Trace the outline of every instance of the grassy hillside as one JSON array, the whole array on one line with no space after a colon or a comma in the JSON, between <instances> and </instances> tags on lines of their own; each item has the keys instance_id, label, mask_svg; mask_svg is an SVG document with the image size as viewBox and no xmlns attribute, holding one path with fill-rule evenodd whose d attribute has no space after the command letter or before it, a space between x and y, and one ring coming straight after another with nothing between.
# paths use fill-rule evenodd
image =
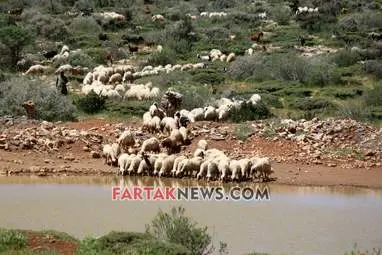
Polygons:
<instances>
[{"instance_id":1,"label":"grassy hillside","mask_svg":"<svg viewBox=\"0 0 382 255\"><path fill-rule=\"evenodd\" d=\"M0 105L11 106L8 84L23 71L15 64L22 58L28 63L35 61L45 61L42 51L60 50L64 43L72 49L82 49L70 55L68 62L74 66L78 65L92 68L105 62L104 54L111 54L115 60L128 59L139 66L200 62L196 55L215 48L225 53L234 52L237 56L234 62L208 62L208 68L187 72L176 72L137 79L136 83L150 82L164 90L171 86L185 95L185 108L195 107L222 96L233 95L237 98L249 98L252 93L261 93L264 102L274 116L294 118L307 118L331 116L349 117L365 121L379 122L382 118L382 59L382 42L380 38L382 23L381 1L294 0L290 1L276 0L267 1L225 0L203 1L199 0L179 1L145 0L75 0L62 1L56 0L4 1L0 3L0 64L1 68ZM119 103L108 102L103 114L131 116L141 114L142 103L126 102ZM253 56L245 55L245 51L254 43L249 39L251 33L264 31L264 36ZM144 51L133 53L129 51L129 45L155 47L160 44L164 47L162 52L149 53ZM100 18L95 13L112 11L125 15L126 19L106 21ZM204 18L199 14L205 11L211 12L219 11L227 13L226 17ZM298 6L318 8L318 12L295 14ZM152 21L151 17L159 13L166 18L164 22ZM82 77L70 77L73 85L80 83ZM21 111L9 109L1 114L17 114ZM30 83L27 78L18 78L17 83ZM22 8L22 14L10 14L18 8ZM299 37L305 38L305 46L301 48ZM260 18L258 14L266 12L266 18ZM186 14L195 15L196 19L190 18ZM55 61L55 67L63 64ZM63 114L65 120L68 114Z\"/></svg>"}]
</instances>

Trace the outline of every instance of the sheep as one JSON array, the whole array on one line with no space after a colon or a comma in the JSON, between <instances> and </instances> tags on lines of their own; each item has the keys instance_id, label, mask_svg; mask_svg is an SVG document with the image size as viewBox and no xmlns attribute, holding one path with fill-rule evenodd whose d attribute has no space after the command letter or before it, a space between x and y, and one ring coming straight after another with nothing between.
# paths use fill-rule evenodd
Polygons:
<instances>
[{"instance_id":1,"label":"sheep","mask_svg":"<svg viewBox=\"0 0 382 255\"><path fill-rule=\"evenodd\" d=\"M160 151L160 142L157 138L153 137L148 139L143 142L141 148L141 152L148 152L150 151L159 153Z\"/></svg>"},{"instance_id":2,"label":"sheep","mask_svg":"<svg viewBox=\"0 0 382 255\"><path fill-rule=\"evenodd\" d=\"M159 173L159 177L166 176L170 175L172 168L173 170L174 164L176 157L175 155L171 155L163 159L162 165L160 170Z\"/></svg>"},{"instance_id":3,"label":"sheep","mask_svg":"<svg viewBox=\"0 0 382 255\"><path fill-rule=\"evenodd\" d=\"M161 126L163 131L165 131L169 134L170 134L172 130L177 129L179 128L179 124L176 118L168 117L164 117L161 122Z\"/></svg>"},{"instance_id":4,"label":"sheep","mask_svg":"<svg viewBox=\"0 0 382 255\"><path fill-rule=\"evenodd\" d=\"M183 141L183 136L179 129L173 129L170 134L170 138L171 138L175 141L176 141L177 144L183 144L184 140Z\"/></svg>"},{"instance_id":5,"label":"sheep","mask_svg":"<svg viewBox=\"0 0 382 255\"><path fill-rule=\"evenodd\" d=\"M69 64L63 64L65 65L61 65L60 67L56 69L55 74L58 74L62 72L69 72L74 68Z\"/></svg>"},{"instance_id":6,"label":"sheep","mask_svg":"<svg viewBox=\"0 0 382 255\"><path fill-rule=\"evenodd\" d=\"M185 71L188 70L193 69L193 64L185 64L181 67L181 71Z\"/></svg>"},{"instance_id":7,"label":"sheep","mask_svg":"<svg viewBox=\"0 0 382 255\"><path fill-rule=\"evenodd\" d=\"M120 73L116 73L112 75L111 74L111 78L110 76L108 83L109 81L109 84L113 84L120 83L122 82L122 78L123 78L121 74Z\"/></svg>"},{"instance_id":8,"label":"sheep","mask_svg":"<svg viewBox=\"0 0 382 255\"><path fill-rule=\"evenodd\" d=\"M238 161L239 163L240 168L241 172L241 177L244 179L246 179L250 177L251 166L252 164L251 160L247 158L243 158Z\"/></svg>"},{"instance_id":9,"label":"sheep","mask_svg":"<svg viewBox=\"0 0 382 255\"><path fill-rule=\"evenodd\" d=\"M114 89L122 98L122 95L124 95L126 90L124 86L120 84L118 84Z\"/></svg>"},{"instance_id":10,"label":"sheep","mask_svg":"<svg viewBox=\"0 0 382 255\"><path fill-rule=\"evenodd\" d=\"M67 45L63 45L63 46L60 52L60 55L62 55L66 52L69 52L70 50L68 46Z\"/></svg>"},{"instance_id":11,"label":"sheep","mask_svg":"<svg viewBox=\"0 0 382 255\"><path fill-rule=\"evenodd\" d=\"M133 82L134 78L133 77L133 73L130 71L128 71L124 73L122 80L124 82Z\"/></svg>"},{"instance_id":12,"label":"sheep","mask_svg":"<svg viewBox=\"0 0 382 255\"><path fill-rule=\"evenodd\" d=\"M216 111L218 116L218 120L220 121L224 120L228 118L231 110L232 108L232 103L231 105L227 104L228 105L223 105L219 107Z\"/></svg>"},{"instance_id":13,"label":"sheep","mask_svg":"<svg viewBox=\"0 0 382 255\"><path fill-rule=\"evenodd\" d=\"M163 46L162 45L158 45L157 48L157 52L161 53L163 50Z\"/></svg>"},{"instance_id":14,"label":"sheep","mask_svg":"<svg viewBox=\"0 0 382 255\"><path fill-rule=\"evenodd\" d=\"M246 50L245 53L247 55L252 56L254 52L255 51L251 48L250 48Z\"/></svg>"},{"instance_id":15,"label":"sheep","mask_svg":"<svg viewBox=\"0 0 382 255\"><path fill-rule=\"evenodd\" d=\"M203 55L197 54L197 58L202 60L203 61L211 61L211 56L209 55Z\"/></svg>"},{"instance_id":16,"label":"sheep","mask_svg":"<svg viewBox=\"0 0 382 255\"><path fill-rule=\"evenodd\" d=\"M209 161L205 161L200 165L200 169L196 177L198 180L204 177L206 177L207 172L209 163L211 162Z\"/></svg>"},{"instance_id":17,"label":"sheep","mask_svg":"<svg viewBox=\"0 0 382 255\"><path fill-rule=\"evenodd\" d=\"M209 162L207 169L207 176L206 174L207 181L214 180L216 180L218 177L219 173L218 164L213 160Z\"/></svg>"},{"instance_id":18,"label":"sheep","mask_svg":"<svg viewBox=\"0 0 382 255\"><path fill-rule=\"evenodd\" d=\"M236 57L235 53L231 53L227 56L226 61L226 62L230 62L234 61Z\"/></svg>"},{"instance_id":19,"label":"sheep","mask_svg":"<svg viewBox=\"0 0 382 255\"><path fill-rule=\"evenodd\" d=\"M176 176L176 173L178 170L179 163L186 159L187 159L187 157L183 155L176 157L174 161L173 170L172 168L171 174L172 176Z\"/></svg>"},{"instance_id":20,"label":"sheep","mask_svg":"<svg viewBox=\"0 0 382 255\"><path fill-rule=\"evenodd\" d=\"M143 114L143 123L142 128L143 132L145 130L150 130L151 126L151 122L152 118L151 116L152 116L150 112L148 111Z\"/></svg>"},{"instance_id":21,"label":"sheep","mask_svg":"<svg viewBox=\"0 0 382 255\"><path fill-rule=\"evenodd\" d=\"M131 157L131 161L130 165L128 169L128 175L132 175L131 174L136 172L137 171L141 161L143 160L143 157L141 153L140 153L136 155Z\"/></svg>"},{"instance_id":22,"label":"sheep","mask_svg":"<svg viewBox=\"0 0 382 255\"><path fill-rule=\"evenodd\" d=\"M168 137L163 140L162 140L161 144L163 148L167 149L168 153L168 154L179 153L181 148L179 143L174 139L176 138L169 136L171 137Z\"/></svg>"},{"instance_id":23,"label":"sheep","mask_svg":"<svg viewBox=\"0 0 382 255\"><path fill-rule=\"evenodd\" d=\"M197 148L201 149L206 151L208 148L208 142L204 139L200 139L202 140L199 140L197 144Z\"/></svg>"},{"instance_id":24,"label":"sheep","mask_svg":"<svg viewBox=\"0 0 382 255\"><path fill-rule=\"evenodd\" d=\"M216 120L218 116L217 115L216 109L214 107L210 106L206 107L205 106L204 112L204 116L205 120L209 120L211 121Z\"/></svg>"},{"instance_id":25,"label":"sheep","mask_svg":"<svg viewBox=\"0 0 382 255\"><path fill-rule=\"evenodd\" d=\"M204 112L203 108L196 108L192 110L191 109L191 113L193 116L195 121L200 121L204 120Z\"/></svg>"},{"instance_id":26,"label":"sheep","mask_svg":"<svg viewBox=\"0 0 382 255\"><path fill-rule=\"evenodd\" d=\"M188 129L182 126L182 127L179 128L179 131L182 137L183 144L188 145L190 144L189 132Z\"/></svg>"},{"instance_id":27,"label":"sheep","mask_svg":"<svg viewBox=\"0 0 382 255\"><path fill-rule=\"evenodd\" d=\"M182 160L179 164L181 165L177 172L176 171L176 175L177 177L188 176L194 176L194 172L198 172L200 170L200 166L203 162L203 158L201 157L192 157L194 158L186 159Z\"/></svg>"},{"instance_id":28,"label":"sheep","mask_svg":"<svg viewBox=\"0 0 382 255\"><path fill-rule=\"evenodd\" d=\"M248 104L252 104L254 106L259 102L261 101L261 96L258 94L253 94L249 100L247 102Z\"/></svg>"},{"instance_id":29,"label":"sheep","mask_svg":"<svg viewBox=\"0 0 382 255\"><path fill-rule=\"evenodd\" d=\"M224 182L226 181L229 175L230 173L231 175L230 165L230 161L228 157L224 155L223 155L219 157L218 158L218 169L220 174L221 172L220 180Z\"/></svg>"},{"instance_id":30,"label":"sheep","mask_svg":"<svg viewBox=\"0 0 382 255\"><path fill-rule=\"evenodd\" d=\"M196 148L196 150L194 152L193 156L196 157L204 157L205 153L205 150L204 150L200 148Z\"/></svg>"},{"instance_id":31,"label":"sheep","mask_svg":"<svg viewBox=\"0 0 382 255\"><path fill-rule=\"evenodd\" d=\"M267 16L266 12L261 12L263 13L259 13L258 16L260 19L266 19L267 17Z\"/></svg>"},{"instance_id":32,"label":"sheep","mask_svg":"<svg viewBox=\"0 0 382 255\"><path fill-rule=\"evenodd\" d=\"M148 125L148 131L151 133L159 132L161 128L160 125L160 121L161 121L159 117L158 116L154 116L150 121Z\"/></svg>"},{"instance_id":33,"label":"sheep","mask_svg":"<svg viewBox=\"0 0 382 255\"><path fill-rule=\"evenodd\" d=\"M155 87L151 89L150 93L149 98L158 98L160 95L160 89L157 87Z\"/></svg>"},{"instance_id":34,"label":"sheep","mask_svg":"<svg viewBox=\"0 0 382 255\"><path fill-rule=\"evenodd\" d=\"M195 63L197 64L193 64L193 69L202 69L206 67L207 66L203 63Z\"/></svg>"},{"instance_id":35,"label":"sheep","mask_svg":"<svg viewBox=\"0 0 382 255\"><path fill-rule=\"evenodd\" d=\"M119 157L118 160L119 172L122 175L124 175L128 168L131 161L131 155L130 155L126 153L122 153Z\"/></svg>"},{"instance_id":36,"label":"sheep","mask_svg":"<svg viewBox=\"0 0 382 255\"><path fill-rule=\"evenodd\" d=\"M221 62L225 62L227 59L227 55L224 54L220 56L219 59ZM228 62L228 61L227 60L227 62Z\"/></svg>"},{"instance_id":37,"label":"sheep","mask_svg":"<svg viewBox=\"0 0 382 255\"><path fill-rule=\"evenodd\" d=\"M105 144L103 147L103 157L105 157L105 164L113 164L116 160L116 158L115 158L113 150L112 145L108 144Z\"/></svg>"},{"instance_id":38,"label":"sheep","mask_svg":"<svg viewBox=\"0 0 382 255\"><path fill-rule=\"evenodd\" d=\"M120 145L125 152L128 151L128 148L134 146L135 144L135 136L130 130L126 129L119 137L117 140L118 144L120 144Z\"/></svg>"},{"instance_id":39,"label":"sheep","mask_svg":"<svg viewBox=\"0 0 382 255\"><path fill-rule=\"evenodd\" d=\"M159 117L160 115L160 111L158 105L158 104L159 103L155 102L149 107L149 111L151 115L151 117L157 116Z\"/></svg>"},{"instance_id":40,"label":"sheep","mask_svg":"<svg viewBox=\"0 0 382 255\"><path fill-rule=\"evenodd\" d=\"M262 178L263 181L265 181L269 179L269 175L272 173L273 173L270 160L268 157L258 158L260 157L254 157L250 159L251 163L251 168L250 172L252 177L256 179L256 175L257 171L259 174L259 178Z\"/></svg>"},{"instance_id":41,"label":"sheep","mask_svg":"<svg viewBox=\"0 0 382 255\"><path fill-rule=\"evenodd\" d=\"M46 73L49 69L50 71L50 67L41 65L39 64L35 65L34 65L29 68L25 73L22 74L25 75L36 75L41 74L39 75Z\"/></svg>"},{"instance_id":42,"label":"sheep","mask_svg":"<svg viewBox=\"0 0 382 255\"><path fill-rule=\"evenodd\" d=\"M155 21L153 22L157 21L164 22L165 20L165 19L162 15L158 14L157 15L153 15L152 17L152 21Z\"/></svg>"},{"instance_id":43,"label":"sheep","mask_svg":"<svg viewBox=\"0 0 382 255\"><path fill-rule=\"evenodd\" d=\"M154 166L157 155L147 155L144 153L142 153L142 157L143 159L140 163L138 167L137 173L138 175L142 175L145 173L147 173L147 175L151 175L152 174L154 170Z\"/></svg>"},{"instance_id":44,"label":"sheep","mask_svg":"<svg viewBox=\"0 0 382 255\"><path fill-rule=\"evenodd\" d=\"M154 169L153 174L154 176L158 175L161 169L163 162L166 157L167 157L169 156L165 153L162 153L158 154L157 158L154 164Z\"/></svg>"},{"instance_id":45,"label":"sheep","mask_svg":"<svg viewBox=\"0 0 382 255\"><path fill-rule=\"evenodd\" d=\"M88 73L87 73L83 81L83 84L86 85L91 85L93 81L93 74L94 73L90 72Z\"/></svg>"}]
</instances>

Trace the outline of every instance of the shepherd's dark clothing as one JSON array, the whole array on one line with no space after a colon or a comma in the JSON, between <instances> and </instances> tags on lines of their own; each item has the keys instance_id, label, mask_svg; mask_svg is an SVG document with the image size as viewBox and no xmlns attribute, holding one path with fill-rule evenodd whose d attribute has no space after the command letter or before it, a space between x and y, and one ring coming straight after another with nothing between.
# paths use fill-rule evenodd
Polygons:
<instances>
[{"instance_id":1,"label":"shepherd's dark clothing","mask_svg":"<svg viewBox=\"0 0 382 255\"><path fill-rule=\"evenodd\" d=\"M57 76L56 83L56 87L58 91L59 92L64 95L67 95L68 93L67 86L68 80L65 76L63 72L62 71L58 77Z\"/></svg>"}]
</instances>

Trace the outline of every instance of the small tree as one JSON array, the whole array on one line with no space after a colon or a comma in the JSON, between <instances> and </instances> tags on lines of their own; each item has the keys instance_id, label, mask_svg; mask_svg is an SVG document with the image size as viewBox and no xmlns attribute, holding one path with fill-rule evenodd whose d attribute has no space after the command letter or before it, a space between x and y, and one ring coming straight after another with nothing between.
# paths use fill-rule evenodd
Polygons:
<instances>
[{"instance_id":1,"label":"small tree","mask_svg":"<svg viewBox=\"0 0 382 255\"><path fill-rule=\"evenodd\" d=\"M182 245L187 248L191 251L193 255L200 255L211 254L214 248L211 243L212 238L207 232L207 227L197 227L196 223L193 223L189 218L184 215L185 209L181 207L176 208L172 208L171 213L167 213L160 211L156 217L155 217L150 225L146 226L146 232L152 235L158 240L165 241L173 243Z\"/></svg>"},{"instance_id":2,"label":"small tree","mask_svg":"<svg viewBox=\"0 0 382 255\"><path fill-rule=\"evenodd\" d=\"M33 42L34 36L30 31L21 27L13 25L9 26L8 26L1 28L0 29L0 43L4 45L8 48L10 57L11 59L11 66L14 67L16 66L18 60L20 59L21 53L24 47L29 44Z\"/></svg>"}]
</instances>

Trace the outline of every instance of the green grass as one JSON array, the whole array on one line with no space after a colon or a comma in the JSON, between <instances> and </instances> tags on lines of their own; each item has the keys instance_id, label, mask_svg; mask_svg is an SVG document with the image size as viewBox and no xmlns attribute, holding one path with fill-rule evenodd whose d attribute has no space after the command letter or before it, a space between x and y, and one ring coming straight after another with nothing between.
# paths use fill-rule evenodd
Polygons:
<instances>
[{"instance_id":1,"label":"green grass","mask_svg":"<svg viewBox=\"0 0 382 255\"><path fill-rule=\"evenodd\" d=\"M10 250L20 250L26 247L27 243L25 235L21 230L0 229L0 253L3 252Z\"/></svg>"}]
</instances>

